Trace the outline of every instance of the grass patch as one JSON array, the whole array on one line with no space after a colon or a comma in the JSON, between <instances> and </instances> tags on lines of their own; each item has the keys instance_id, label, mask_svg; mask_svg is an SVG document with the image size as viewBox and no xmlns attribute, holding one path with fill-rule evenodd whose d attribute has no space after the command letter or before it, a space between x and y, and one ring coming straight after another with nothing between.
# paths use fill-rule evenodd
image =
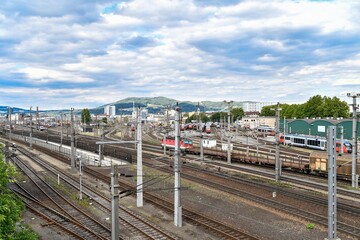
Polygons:
<instances>
[{"instance_id":1,"label":"grass patch","mask_svg":"<svg viewBox=\"0 0 360 240\"><path fill-rule=\"evenodd\" d=\"M19 182L28 181L28 177L23 173L19 171L16 171L15 176L16 183L17 182Z\"/></svg>"},{"instance_id":2,"label":"grass patch","mask_svg":"<svg viewBox=\"0 0 360 240\"><path fill-rule=\"evenodd\" d=\"M87 209L92 210L95 208L90 205L90 201L88 197L83 194L83 198L81 201L79 198L79 192L75 192L71 190L66 186L60 182L60 184L57 183L57 180L54 179L48 176L46 176L45 179L47 182L57 190L60 192L61 192L70 197L70 199L76 202L83 207Z\"/></svg>"},{"instance_id":3,"label":"grass patch","mask_svg":"<svg viewBox=\"0 0 360 240\"><path fill-rule=\"evenodd\" d=\"M313 223L308 223L307 225L306 223L306 228L309 230L311 230L315 228L315 224Z\"/></svg>"}]
</instances>

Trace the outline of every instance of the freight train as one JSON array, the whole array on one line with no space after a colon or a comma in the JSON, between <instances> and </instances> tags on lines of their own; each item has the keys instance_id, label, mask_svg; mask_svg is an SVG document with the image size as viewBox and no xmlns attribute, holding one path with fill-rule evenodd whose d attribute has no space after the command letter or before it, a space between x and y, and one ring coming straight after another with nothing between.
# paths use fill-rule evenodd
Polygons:
<instances>
[{"instance_id":1,"label":"freight train","mask_svg":"<svg viewBox=\"0 0 360 240\"><path fill-rule=\"evenodd\" d=\"M286 152L280 151L280 157L281 163L283 168L288 170L322 176L327 176L327 152L317 151L313 153L306 153L302 154L298 153L289 153L283 154ZM231 153L231 162L239 162L275 167L275 152L267 150L259 147L259 152L252 148L247 151L245 146L241 148L235 148ZM337 158L337 173L338 179L348 180L351 179L352 167L349 163L349 155L339 155ZM203 151L205 156L211 159L226 160L227 158L227 151L222 150L221 148L215 145L208 146L204 145ZM194 147L186 149L186 153L198 155L200 154L200 147ZM360 165L358 165L358 170L360 173Z\"/></svg>"},{"instance_id":2,"label":"freight train","mask_svg":"<svg viewBox=\"0 0 360 240\"><path fill-rule=\"evenodd\" d=\"M292 146L302 147L319 150L326 150L327 148L327 142L326 138L312 136L304 135L288 134L284 134L286 135L280 135L280 143L288 145L294 145ZM352 145L348 140L344 140L342 147L341 145L341 141L337 139L336 144L336 151L340 153L341 146L342 148L344 153L351 153L352 151Z\"/></svg>"}]
</instances>

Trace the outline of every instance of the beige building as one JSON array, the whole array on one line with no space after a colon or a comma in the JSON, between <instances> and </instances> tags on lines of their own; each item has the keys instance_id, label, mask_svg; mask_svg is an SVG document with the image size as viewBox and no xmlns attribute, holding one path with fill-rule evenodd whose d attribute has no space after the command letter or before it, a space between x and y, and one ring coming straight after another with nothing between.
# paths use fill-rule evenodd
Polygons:
<instances>
[{"instance_id":1,"label":"beige building","mask_svg":"<svg viewBox=\"0 0 360 240\"><path fill-rule=\"evenodd\" d=\"M264 126L265 125L274 128L275 126L275 117L271 117L251 116L245 116L242 118L243 126L246 128L254 129L260 126Z\"/></svg>"}]
</instances>

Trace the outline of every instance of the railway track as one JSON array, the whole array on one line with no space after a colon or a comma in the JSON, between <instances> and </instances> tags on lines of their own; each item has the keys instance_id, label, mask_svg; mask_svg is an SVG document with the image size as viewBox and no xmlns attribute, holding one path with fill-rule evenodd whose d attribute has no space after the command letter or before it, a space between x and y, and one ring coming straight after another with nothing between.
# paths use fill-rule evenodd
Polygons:
<instances>
[{"instance_id":1,"label":"railway track","mask_svg":"<svg viewBox=\"0 0 360 240\"><path fill-rule=\"evenodd\" d=\"M309 220L321 224L327 224L327 218L325 217L314 214L309 213L286 205L283 205L278 207L278 209L289 213ZM357 227L348 225L348 224L341 223L337 225L339 230L349 234L358 238L360 237L359 234L360 231ZM267 204L269 205L268 206L272 207L275 205L273 204L278 204L278 202L272 202ZM251 197L257 197L255 196L249 196L249 199L256 202L256 199L251 199ZM242 196L246 195L246 191L241 193ZM211 185L208 186L214 186L214 182L210 182ZM226 188L223 186L218 186L222 189ZM259 202L260 203L265 200L260 199ZM230 191L229 193L234 190L229 190ZM262 204L266 205L266 202Z\"/></svg>"},{"instance_id":2,"label":"railway track","mask_svg":"<svg viewBox=\"0 0 360 240\"><path fill-rule=\"evenodd\" d=\"M203 227L217 236L221 238L230 239L239 239L248 240L257 239L256 237L246 234L242 231L238 229L228 225L222 223L217 220L208 217L196 211L188 209L183 207L183 217L188 221L197 226ZM173 213L173 209L174 207L172 202L161 197L153 193L145 192L144 195L145 200L169 212L169 213ZM86 168L85 171L89 174L91 174L96 177L107 183L111 180L106 176L90 168ZM120 185L126 192L136 187L125 181L121 181Z\"/></svg>"},{"instance_id":3,"label":"railway track","mask_svg":"<svg viewBox=\"0 0 360 240\"><path fill-rule=\"evenodd\" d=\"M225 237L227 239L242 239L246 240L257 239L257 238L247 234L243 233L242 231L230 226L228 226L208 217L202 216L201 213L197 213L196 211L183 209L184 218L196 225L201 226L211 232L217 236ZM145 193L145 200L150 202L166 210L171 213L173 212L173 204L169 200L165 201L159 197L153 194ZM86 167L84 167L84 172L91 174L95 177L102 180L107 183L110 183L110 178L101 175L97 172ZM120 185L125 187L124 191L128 191L130 189L134 189L134 187L125 182L121 182ZM159 236L155 236L157 237L151 239L170 239L168 238L159 238ZM64 160L68 163L70 161Z\"/></svg>"},{"instance_id":4,"label":"railway track","mask_svg":"<svg viewBox=\"0 0 360 240\"><path fill-rule=\"evenodd\" d=\"M62 230L65 234L69 236L69 239L82 239L86 240L87 239L96 238L96 236L86 228L84 226L63 214L52 208L44 204L33 196L33 195L22 188L18 185L13 184L10 187L11 190L20 197L24 202L27 208L37 215L47 220L47 224L53 226L54 224L57 228Z\"/></svg>"},{"instance_id":5,"label":"railway track","mask_svg":"<svg viewBox=\"0 0 360 240\"><path fill-rule=\"evenodd\" d=\"M242 185L246 184L253 188L260 188L269 192L269 196L273 191L280 195L294 198L300 201L305 201L309 203L314 204L324 209L324 212L327 213L327 201L328 200L302 193L300 194L288 191L284 188L270 186L266 184L255 183L251 180L241 179L237 177L216 173L186 165L182 172L182 178L210 187L214 188L227 193L270 207L287 213L322 225L327 226L328 220L325 213L325 216L301 209L296 206L291 206L287 204L251 193L246 190L240 190ZM343 222L340 222L338 217L337 226L338 230L360 239L360 227ZM337 208L339 213L344 213L350 215L352 219L360 218L360 209L347 204L340 203L338 202ZM165 164L168 161L156 160ZM164 168L165 172L170 170L168 168ZM238 183L239 186L235 186L234 183ZM190 169L192 171L184 171ZM149 164L150 167L153 164Z\"/></svg>"},{"instance_id":6,"label":"railway track","mask_svg":"<svg viewBox=\"0 0 360 240\"><path fill-rule=\"evenodd\" d=\"M157 226L146 219L124 207L120 205L120 212L121 218L119 218L120 224L134 233L146 239L158 239L167 240L178 239L178 237ZM20 149L21 152L26 155L33 158L36 162L42 165L47 171L52 173L55 175L60 174L62 181L65 182L77 190L79 190L79 186L78 179L65 173L64 171L51 165L37 157L30 153ZM109 207L111 203L109 197L99 192L95 192L92 187L85 183L83 183L83 194L94 201L110 215L111 213L111 208ZM49 155L49 150L45 149L45 153ZM64 162L69 163L68 161L64 159Z\"/></svg>"},{"instance_id":7,"label":"railway track","mask_svg":"<svg viewBox=\"0 0 360 240\"><path fill-rule=\"evenodd\" d=\"M15 163L29 178L36 186L49 200L45 202L50 202L61 210L64 215L77 222L81 225L87 230L87 234L81 235L86 239L108 239L111 237L111 233L110 228L102 224L98 220L86 213L74 204L67 199L67 197L62 194L57 190L51 186L41 177L32 169L24 163L22 159L15 157L16 160ZM27 188L28 192L33 192L33 187ZM39 194L36 191L35 194Z\"/></svg>"},{"instance_id":8,"label":"railway track","mask_svg":"<svg viewBox=\"0 0 360 240\"><path fill-rule=\"evenodd\" d=\"M281 180L282 182L296 184L297 186L301 185L301 187L315 188L322 191L326 192L328 191L328 187L327 183L322 183L318 181L320 177L314 176L309 180L303 179L299 179L299 175L292 171L288 171L284 168L282 172L287 171L286 175L282 173ZM212 165L218 167L227 168L255 175L256 176L261 176L270 179L274 179L274 173L273 169L272 172L265 171L262 169L256 169L232 164L230 167L228 164L217 161L207 162L207 164ZM337 194L356 199L360 198L359 197L359 192L357 191L349 190L341 188L337 188ZM293 174L298 176L290 176L289 173ZM342 180L337 180L340 181Z\"/></svg>"},{"instance_id":9,"label":"railway track","mask_svg":"<svg viewBox=\"0 0 360 240\"><path fill-rule=\"evenodd\" d=\"M137 156L132 144L128 147L121 147L114 145L115 146L110 146L116 150L112 150L106 147L108 155L116 157L116 154L122 151L126 151L122 155L124 160L129 159L131 160ZM317 180L312 181L310 182L305 180L301 178L294 178L283 176L282 179L290 183L302 184L305 186L313 188L315 187L322 190L327 191L326 186L317 183ZM259 171L247 169L238 169L242 168L233 163L230 168L232 168L261 176L268 177L272 177L271 174L264 173L263 174L261 170ZM160 155L162 155L163 151L160 147L149 144L144 143L143 146L144 152L147 151L148 153L152 152L156 152ZM92 138L84 138L82 146L84 150L94 151L95 147L91 147L95 140ZM358 198L359 194L353 191L343 190L339 187L338 192L345 196ZM217 165L229 168L228 164L216 162ZM284 166L283 171L294 172L295 171L288 171ZM185 159L193 159L188 156L182 158ZM269 165L264 165L260 166L269 168ZM303 174L301 171L299 174ZM320 178L316 176L317 179ZM348 182L345 183L348 184ZM121 155L120 158L121 160ZM211 163L214 164L216 163Z\"/></svg>"}]
</instances>

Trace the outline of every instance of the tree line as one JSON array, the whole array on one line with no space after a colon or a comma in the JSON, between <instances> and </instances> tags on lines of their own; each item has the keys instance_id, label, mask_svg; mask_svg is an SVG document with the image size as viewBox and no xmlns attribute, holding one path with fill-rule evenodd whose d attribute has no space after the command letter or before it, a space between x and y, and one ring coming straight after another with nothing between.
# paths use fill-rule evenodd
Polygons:
<instances>
[{"instance_id":1,"label":"tree line","mask_svg":"<svg viewBox=\"0 0 360 240\"><path fill-rule=\"evenodd\" d=\"M280 117L291 118L300 118L298 119L307 118L312 118L321 117L319 118L333 117L338 118L336 117L350 118L350 111L347 102L343 101L336 97L329 97L318 95L312 97L306 102L302 104L280 104L281 111L280 112ZM269 106L263 107L260 116L275 116L276 105Z\"/></svg>"},{"instance_id":2,"label":"tree line","mask_svg":"<svg viewBox=\"0 0 360 240\"><path fill-rule=\"evenodd\" d=\"M220 122L220 119L224 119L225 118L227 122L228 114L227 112L217 112L213 113L209 118L205 113L201 112L202 113L199 113L199 118L203 123L211 121L212 122ZM230 112L230 114L232 117L232 118L234 121L240 119L245 115L243 109L241 108L232 108ZM195 113L190 116L188 115L190 114L186 113L185 112L184 117L189 117L186 119L186 123L189 123L193 121L197 121L198 115L197 113Z\"/></svg>"}]
</instances>

